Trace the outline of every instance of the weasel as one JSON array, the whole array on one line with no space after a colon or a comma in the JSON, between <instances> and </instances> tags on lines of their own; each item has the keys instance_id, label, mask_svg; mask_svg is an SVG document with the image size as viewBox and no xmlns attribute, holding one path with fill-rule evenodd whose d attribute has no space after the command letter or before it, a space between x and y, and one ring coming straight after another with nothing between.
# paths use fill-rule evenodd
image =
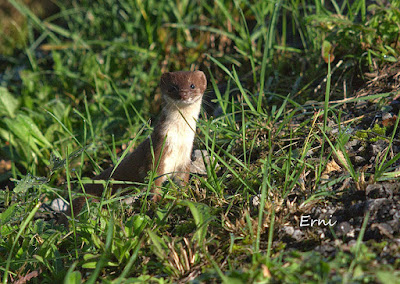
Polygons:
<instances>
[{"instance_id":1,"label":"weasel","mask_svg":"<svg viewBox=\"0 0 400 284\"><path fill-rule=\"evenodd\" d=\"M93 180L106 180L113 179L118 181L141 182L143 183L149 171L155 170L158 176L154 181L155 187L160 187L165 180L169 177L177 179L181 182L187 183L189 179L189 171L191 159L191 155L195 133L196 124L200 111L203 95L207 85L206 75L201 71L179 71L164 73L161 77L160 84L163 102L161 114L152 134L118 164L117 168L111 167L105 170L93 178ZM103 195L104 187L102 184L85 184L84 189L87 194L99 197ZM85 203L85 197L81 196L72 201L74 215L78 215ZM118 188L128 187L130 185L118 184L112 184L112 190L113 194ZM152 199L156 201L161 198L156 192ZM70 208L66 214L71 215ZM153 148L154 157L151 153Z\"/></svg>"}]
</instances>

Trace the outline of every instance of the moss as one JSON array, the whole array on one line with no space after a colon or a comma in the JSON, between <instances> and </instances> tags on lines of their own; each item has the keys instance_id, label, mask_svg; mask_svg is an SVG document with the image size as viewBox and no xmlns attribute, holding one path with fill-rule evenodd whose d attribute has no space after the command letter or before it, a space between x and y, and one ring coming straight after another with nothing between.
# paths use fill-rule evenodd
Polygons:
<instances>
[{"instance_id":1,"label":"moss","mask_svg":"<svg viewBox=\"0 0 400 284\"><path fill-rule=\"evenodd\" d=\"M357 131L355 135L359 140L364 141L375 142L382 139L385 139L386 129L385 127L378 126L380 125L375 123L372 129L364 130Z\"/></svg>"}]
</instances>

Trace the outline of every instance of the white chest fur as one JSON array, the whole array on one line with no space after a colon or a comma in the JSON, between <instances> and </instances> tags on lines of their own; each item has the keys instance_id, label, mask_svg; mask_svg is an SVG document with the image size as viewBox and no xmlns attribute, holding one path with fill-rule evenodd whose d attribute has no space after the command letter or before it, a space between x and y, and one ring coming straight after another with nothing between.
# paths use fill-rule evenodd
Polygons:
<instances>
[{"instance_id":1,"label":"white chest fur","mask_svg":"<svg viewBox=\"0 0 400 284\"><path fill-rule=\"evenodd\" d=\"M167 113L163 131L163 136L166 136L163 154L164 160L163 158L164 165L163 170L164 174L173 175L173 173L185 170L187 165L191 162L191 153L195 134L196 122L200 111L201 99L200 101L179 109L174 106L171 106Z\"/></svg>"}]
</instances>

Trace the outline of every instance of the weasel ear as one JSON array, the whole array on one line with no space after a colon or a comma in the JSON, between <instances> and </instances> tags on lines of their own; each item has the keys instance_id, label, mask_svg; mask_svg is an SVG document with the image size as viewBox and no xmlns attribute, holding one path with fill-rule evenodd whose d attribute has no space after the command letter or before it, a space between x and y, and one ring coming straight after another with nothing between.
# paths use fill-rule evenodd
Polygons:
<instances>
[{"instance_id":1,"label":"weasel ear","mask_svg":"<svg viewBox=\"0 0 400 284\"><path fill-rule=\"evenodd\" d=\"M207 80L205 75L204 72L203 72L199 70L198 70L194 72L197 78L202 81L202 83L204 86L204 90L206 89L207 85Z\"/></svg>"},{"instance_id":2,"label":"weasel ear","mask_svg":"<svg viewBox=\"0 0 400 284\"><path fill-rule=\"evenodd\" d=\"M205 75L203 71L197 70L193 72L195 73L193 74L196 74L196 76L204 76L205 78Z\"/></svg>"},{"instance_id":3,"label":"weasel ear","mask_svg":"<svg viewBox=\"0 0 400 284\"><path fill-rule=\"evenodd\" d=\"M206 80L206 77L203 71L197 70L198 71L194 71L195 76L199 78L201 78L205 80Z\"/></svg>"}]
</instances>

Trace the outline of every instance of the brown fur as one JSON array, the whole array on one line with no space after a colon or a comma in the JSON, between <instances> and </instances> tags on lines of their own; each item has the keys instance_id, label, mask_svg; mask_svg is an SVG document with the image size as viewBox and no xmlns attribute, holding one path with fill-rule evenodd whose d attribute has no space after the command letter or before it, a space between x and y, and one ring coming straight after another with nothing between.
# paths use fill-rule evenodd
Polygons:
<instances>
[{"instance_id":1,"label":"brown fur","mask_svg":"<svg viewBox=\"0 0 400 284\"><path fill-rule=\"evenodd\" d=\"M124 158L112 174L111 178L118 181L138 182L139 183L144 182L147 175L150 170L156 170L157 177L154 182L156 187L160 187L167 178L167 174L178 178L187 184L189 177L190 157L190 153L192 149L194 133L196 125L196 120L199 114L202 96L206 88L207 83L204 73L200 71L189 72L183 71L162 74L160 83L163 99L163 108L158 122L151 136L141 143L131 154ZM103 184L86 184L84 187L86 194L101 197L104 190ZM86 197L82 196L72 200L74 215L78 214L81 210L85 203ZM114 167L110 167L98 175L93 178L93 180L109 180ZM119 188L124 188L133 185L113 184L112 189L113 194ZM154 194L153 200L157 200L160 198L158 194ZM153 147L154 153L154 160L151 153L151 147ZM159 161L159 167L155 167Z\"/></svg>"}]
</instances>

